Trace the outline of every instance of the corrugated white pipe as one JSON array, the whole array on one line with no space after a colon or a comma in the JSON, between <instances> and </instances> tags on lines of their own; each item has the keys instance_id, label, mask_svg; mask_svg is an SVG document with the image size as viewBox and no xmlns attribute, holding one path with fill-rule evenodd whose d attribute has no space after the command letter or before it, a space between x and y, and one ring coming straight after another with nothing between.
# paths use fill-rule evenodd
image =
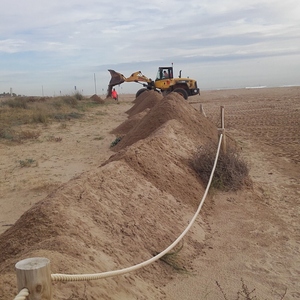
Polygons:
<instances>
[{"instance_id":1,"label":"corrugated white pipe","mask_svg":"<svg viewBox=\"0 0 300 300\"><path fill-rule=\"evenodd\" d=\"M18 295L13 299L15 300L26 300L27 296L29 296L29 292L27 288L23 288L23 289L19 291Z\"/></svg>"}]
</instances>

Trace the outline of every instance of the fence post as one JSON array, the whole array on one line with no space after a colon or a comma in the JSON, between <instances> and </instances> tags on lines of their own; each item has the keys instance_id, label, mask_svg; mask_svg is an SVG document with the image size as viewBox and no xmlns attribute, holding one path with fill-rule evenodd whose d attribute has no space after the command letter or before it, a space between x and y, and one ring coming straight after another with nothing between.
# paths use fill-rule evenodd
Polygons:
<instances>
[{"instance_id":1,"label":"fence post","mask_svg":"<svg viewBox=\"0 0 300 300\"><path fill-rule=\"evenodd\" d=\"M223 152L226 153L226 143L225 126L225 119L224 106L221 106L221 133L223 134L222 147Z\"/></svg>"},{"instance_id":2,"label":"fence post","mask_svg":"<svg viewBox=\"0 0 300 300\"><path fill-rule=\"evenodd\" d=\"M26 298L29 300L52 300L52 285L51 278L50 261L46 258L36 257L22 260L16 263L17 285L18 291L26 287L29 291L29 296Z\"/></svg>"},{"instance_id":3,"label":"fence post","mask_svg":"<svg viewBox=\"0 0 300 300\"><path fill-rule=\"evenodd\" d=\"M206 115L204 111L203 106L204 105L200 104L200 111L206 118Z\"/></svg>"}]
</instances>

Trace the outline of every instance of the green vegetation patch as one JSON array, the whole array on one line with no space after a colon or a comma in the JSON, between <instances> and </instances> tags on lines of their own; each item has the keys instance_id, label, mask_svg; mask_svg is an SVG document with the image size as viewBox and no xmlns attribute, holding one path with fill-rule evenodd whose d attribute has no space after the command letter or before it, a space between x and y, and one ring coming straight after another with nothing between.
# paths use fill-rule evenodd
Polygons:
<instances>
[{"instance_id":1,"label":"green vegetation patch","mask_svg":"<svg viewBox=\"0 0 300 300\"><path fill-rule=\"evenodd\" d=\"M29 159L21 160L19 161L20 165L23 169L23 167L29 167L36 166L39 164L36 161L30 158Z\"/></svg>"},{"instance_id":2,"label":"green vegetation patch","mask_svg":"<svg viewBox=\"0 0 300 300\"><path fill-rule=\"evenodd\" d=\"M117 145L122 139L122 137L118 137L111 143L110 147L113 147Z\"/></svg>"}]
</instances>

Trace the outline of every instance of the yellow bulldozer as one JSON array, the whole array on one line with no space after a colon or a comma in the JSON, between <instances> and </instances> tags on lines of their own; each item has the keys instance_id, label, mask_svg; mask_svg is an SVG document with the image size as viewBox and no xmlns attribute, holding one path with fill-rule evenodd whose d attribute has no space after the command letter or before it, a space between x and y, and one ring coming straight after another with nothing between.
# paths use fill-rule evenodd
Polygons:
<instances>
[{"instance_id":1,"label":"yellow bulldozer","mask_svg":"<svg viewBox=\"0 0 300 300\"><path fill-rule=\"evenodd\" d=\"M119 85L124 82L136 82L142 84L144 87L137 91L136 96L137 97L142 93L147 90L155 90L162 93L164 96L171 92L176 92L182 96L183 98L187 100L189 96L197 95L200 94L200 90L197 86L197 81L193 79L181 77L181 69L177 78L173 78L173 66L169 67L159 67L155 81L143 75L141 71L134 72L127 78L122 74L110 69L111 79L108 86L108 92L107 96L110 97L112 90L114 86Z\"/></svg>"}]
</instances>

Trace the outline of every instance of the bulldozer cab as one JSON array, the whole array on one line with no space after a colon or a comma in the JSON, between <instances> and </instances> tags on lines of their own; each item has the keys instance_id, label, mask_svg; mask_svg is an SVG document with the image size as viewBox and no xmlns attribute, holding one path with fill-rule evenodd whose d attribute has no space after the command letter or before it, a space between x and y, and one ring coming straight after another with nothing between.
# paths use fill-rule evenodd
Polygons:
<instances>
[{"instance_id":1,"label":"bulldozer cab","mask_svg":"<svg viewBox=\"0 0 300 300\"><path fill-rule=\"evenodd\" d=\"M155 82L156 81L167 79L172 79L173 77L173 67L159 67L157 74L157 75Z\"/></svg>"}]
</instances>

